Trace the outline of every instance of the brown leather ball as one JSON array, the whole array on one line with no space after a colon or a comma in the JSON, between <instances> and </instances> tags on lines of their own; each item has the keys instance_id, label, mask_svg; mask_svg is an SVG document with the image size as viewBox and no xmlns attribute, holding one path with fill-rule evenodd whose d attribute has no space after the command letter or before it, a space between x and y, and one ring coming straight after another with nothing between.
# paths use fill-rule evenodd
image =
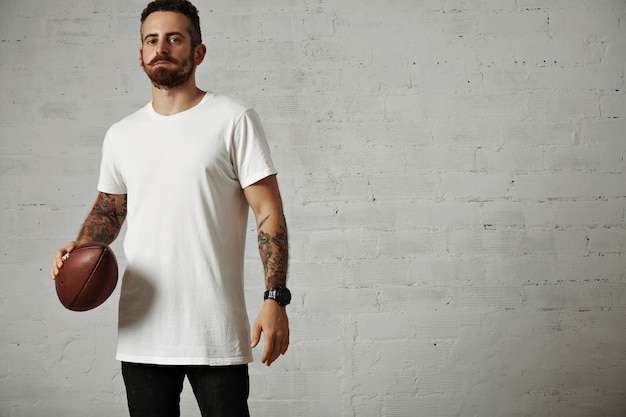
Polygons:
<instances>
[{"instance_id":1,"label":"brown leather ball","mask_svg":"<svg viewBox=\"0 0 626 417\"><path fill-rule=\"evenodd\" d=\"M77 246L71 251L65 260L55 280L56 291L60 301L67 309L75 311L87 311L99 306L110 297L117 284L118 278L118 267L116 258L113 252L107 245L97 242L93 242Z\"/></svg>"}]
</instances>

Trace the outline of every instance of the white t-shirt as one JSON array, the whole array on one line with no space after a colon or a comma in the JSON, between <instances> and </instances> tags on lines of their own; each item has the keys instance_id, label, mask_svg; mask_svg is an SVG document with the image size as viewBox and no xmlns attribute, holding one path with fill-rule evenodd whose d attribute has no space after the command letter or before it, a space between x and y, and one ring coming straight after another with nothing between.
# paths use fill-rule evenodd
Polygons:
<instances>
[{"instance_id":1,"label":"white t-shirt","mask_svg":"<svg viewBox=\"0 0 626 417\"><path fill-rule=\"evenodd\" d=\"M206 93L202 101L191 109L171 116L164 116L155 112L151 103L112 126L105 136L98 189L102 192L128 195L127 229L124 244L128 265L123 278L120 297L117 359L122 361L171 365L231 365L251 362L250 331L244 296L243 271L245 239L249 206L243 194L244 188L276 172L259 118L253 110L223 96Z\"/></svg>"}]
</instances>

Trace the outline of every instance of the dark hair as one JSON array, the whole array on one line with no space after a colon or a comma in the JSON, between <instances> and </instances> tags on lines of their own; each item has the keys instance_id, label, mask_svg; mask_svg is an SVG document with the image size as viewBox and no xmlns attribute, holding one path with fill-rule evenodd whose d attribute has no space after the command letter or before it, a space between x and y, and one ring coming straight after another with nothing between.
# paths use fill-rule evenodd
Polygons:
<instances>
[{"instance_id":1,"label":"dark hair","mask_svg":"<svg viewBox=\"0 0 626 417\"><path fill-rule=\"evenodd\" d=\"M141 15L141 21L142 25L151 13L159 11L168 11L181 13L187 17L188 21L188 30L190 34L192 47L199 45L202 41L199 17L197 8L187 0L154 0L146 6Z\"/></svg>"}]
</instances>

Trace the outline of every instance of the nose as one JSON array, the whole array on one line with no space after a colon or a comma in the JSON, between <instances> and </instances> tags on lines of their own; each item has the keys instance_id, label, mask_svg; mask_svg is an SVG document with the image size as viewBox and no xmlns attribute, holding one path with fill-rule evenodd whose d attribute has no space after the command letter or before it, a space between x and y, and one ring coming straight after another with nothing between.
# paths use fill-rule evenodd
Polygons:
<instances>
[{"instance_id":1,"label":"nose","mask_svg":"<svg viewBox=\"0 0 626 417\"><path fill-rule=\"evenodd\" d=\"M156 53L161 55L170 53L169 52L169 44L166 39L162 39L157 42L156 49Z\"/></svg>"}]
</instances>

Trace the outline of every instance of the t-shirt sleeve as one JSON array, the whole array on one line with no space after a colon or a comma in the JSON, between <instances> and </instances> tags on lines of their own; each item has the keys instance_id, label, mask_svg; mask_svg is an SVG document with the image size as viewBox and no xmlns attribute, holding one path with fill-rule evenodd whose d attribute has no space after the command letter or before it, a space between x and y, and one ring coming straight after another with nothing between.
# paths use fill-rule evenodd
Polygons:
<instances>
[{"instance_id":1,"label":"t-shirt sleeve","mask_svg":"<svg viewBox=\"0 0 626 417\"><path fill-rule=\"evenodd\" d=\"M242 188L245 188L266 177L277 173L271 158L270 151L260 119L257 113L252 109L248 109L242 116L236 125L233 137L233 146L232 150L233 166Z\"/></svg>"},{"instance_id":2,"label":"t-shirt sleeve","mask_svg":"<svg viewBox=\"0 0 626 417\"><path fill-rule=\"evenodd\" d=\"M100 169L100 174L98 184L98 190L105 193L114 194L127 194L127 189L122 176L116 166L114 150L111 136L112 136L111 130L110 128L105 137L102 148L102 157Z\"/></svg>"}]
</instances>

